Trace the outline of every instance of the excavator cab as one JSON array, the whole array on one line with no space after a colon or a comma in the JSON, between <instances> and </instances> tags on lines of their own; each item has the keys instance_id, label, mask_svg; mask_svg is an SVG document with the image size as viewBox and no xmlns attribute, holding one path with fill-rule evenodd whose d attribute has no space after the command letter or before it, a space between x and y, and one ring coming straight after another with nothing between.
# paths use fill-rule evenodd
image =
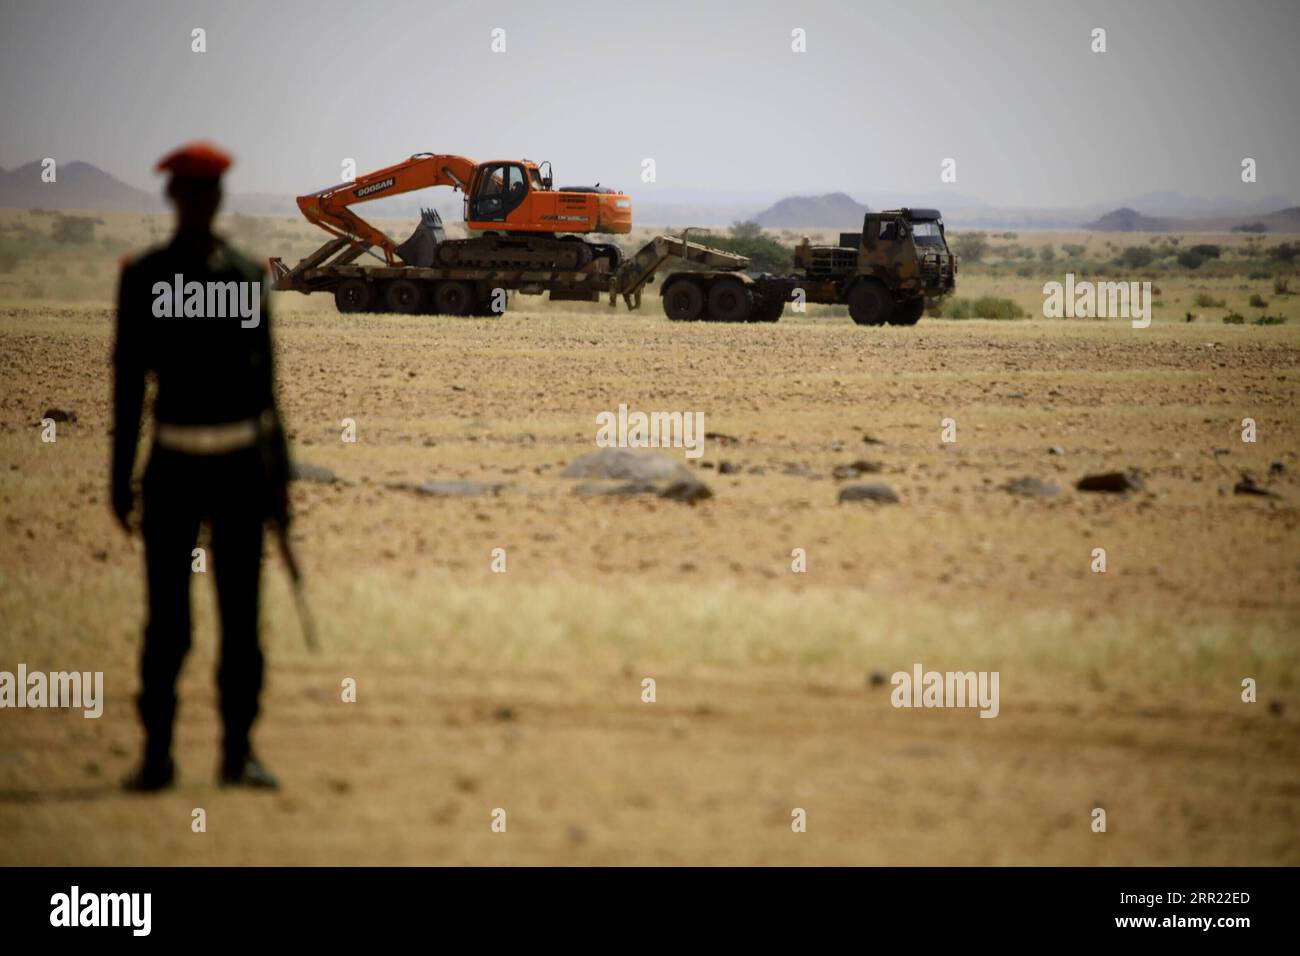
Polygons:
<instances>
[{"instance_id":1,"label":"excavator cab","mask_svg":"<svg viewBox=\"0 0 1300 956\"><path fill-rule=\"evenodd\" d=\"M482 164L477 170L467 200L467 220L490 222L506 222L512 212L523 204L529 192L529 175L522 163L512 162Z\"/></svg>"},{"instance_id":2,"label":"excavator cab","mask_svg":"<svg viewBox=\"0 0 1300 956\"><path fill-rule=\"evenodd\" d=\"M477 165L469 183L465 203L465 222L471 230L503 231L509 234L577 234L590 232L627 233L631 228L631 202L627 196L596 187L554 189L549 171L544 175L535 163L524 161L491 161Z\"/></svg>"}]
</instances>

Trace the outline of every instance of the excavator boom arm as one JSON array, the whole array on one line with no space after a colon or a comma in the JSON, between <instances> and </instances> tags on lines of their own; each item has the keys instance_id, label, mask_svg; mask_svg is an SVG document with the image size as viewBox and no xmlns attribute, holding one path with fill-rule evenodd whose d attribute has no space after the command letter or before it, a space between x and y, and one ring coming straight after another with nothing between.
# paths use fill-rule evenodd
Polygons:
<instances>
[{"instance_id":1,"label":"excavator boom arm","mask_svg":"<svg viewBox=\"0 0 1300 956\"><path fill-rule=\"evenodd\" d=\"M377 246L381 248L388 264L395 263L397 245L391 238L356 214L350 207L369 200L392 196L437 186L450 186L463 192L470 186L476 165L472 160L457 155L420 153L405 161L359 177L355 181L339 184L314 193L297 197L297 203L304 216L311 222L331 233L366 248Z\"/></svg>"}]
</instances>

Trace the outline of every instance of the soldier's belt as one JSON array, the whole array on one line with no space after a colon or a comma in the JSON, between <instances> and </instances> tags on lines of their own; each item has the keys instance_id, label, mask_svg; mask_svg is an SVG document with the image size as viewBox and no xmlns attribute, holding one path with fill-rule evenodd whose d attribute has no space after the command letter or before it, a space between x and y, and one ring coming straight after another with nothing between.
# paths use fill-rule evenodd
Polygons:
<instances>
[{"instance_id":1,"label":"soldier's belt","mask_svg":"<svg viewBox=\"0 0 1300 956\"><path fill-rule=\"evenodd\" d=\"M222 454L254 446L258 439L258 419L249 419L218 425L184 425L168 423L158 423L156 433L156 443L170 450L199 455Z\"/></svg>"}]
</instances>

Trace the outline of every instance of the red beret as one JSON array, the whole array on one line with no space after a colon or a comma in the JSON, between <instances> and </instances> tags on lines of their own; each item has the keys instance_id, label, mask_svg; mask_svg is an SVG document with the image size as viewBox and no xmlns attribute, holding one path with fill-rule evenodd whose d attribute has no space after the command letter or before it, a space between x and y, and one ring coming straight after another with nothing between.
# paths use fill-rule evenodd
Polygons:
<instances>
[{"instance_id":1,"label":"red beret","mask_svg":"<svg viewBox=\"0 0 1300 956\"><path fill-rule=\"evenodd\" d=\"M162 158L155 167L157 172L170 172L175 178L206 179L218 179L232 163L232 157L212 144L205 142L193 142L179 148Z\"/></svg>"}]
</instances>

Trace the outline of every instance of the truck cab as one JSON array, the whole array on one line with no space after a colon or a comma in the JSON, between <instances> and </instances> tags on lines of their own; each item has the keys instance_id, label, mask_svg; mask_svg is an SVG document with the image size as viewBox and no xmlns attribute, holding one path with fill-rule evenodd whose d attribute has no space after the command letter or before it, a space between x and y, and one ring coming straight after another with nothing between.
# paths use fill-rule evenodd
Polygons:
<instances>
[{"instance_id":1,"label":"truck cab","mask_svg":"<svg viewBox=\"0 0 1300 956\"><path fill-rule=\"evenodd\" d=\"M933 299L948 293L954 288L957 260L947 247L945 228L938 209L905 208L866 214L859 246L857 274L876 276L901 298L920 296Z\"/></svg>"},{"instance_id":2,"label":"truck cab","mask_svg":"<svg viewBox=\"0 0 1300 956\"><path fill-rule=\"evenodd\" d=\"M814 246L806 239L795 248L796 271L808 279L837 285L837 299L848 303L853 320L861 324L914 324L924 312L926 300L933 301L954 290L957 260L947 247L944 224L938 209L905 208L866 213L861 233L840 233L838 246Z\"/></svg>"}]
</instances>

